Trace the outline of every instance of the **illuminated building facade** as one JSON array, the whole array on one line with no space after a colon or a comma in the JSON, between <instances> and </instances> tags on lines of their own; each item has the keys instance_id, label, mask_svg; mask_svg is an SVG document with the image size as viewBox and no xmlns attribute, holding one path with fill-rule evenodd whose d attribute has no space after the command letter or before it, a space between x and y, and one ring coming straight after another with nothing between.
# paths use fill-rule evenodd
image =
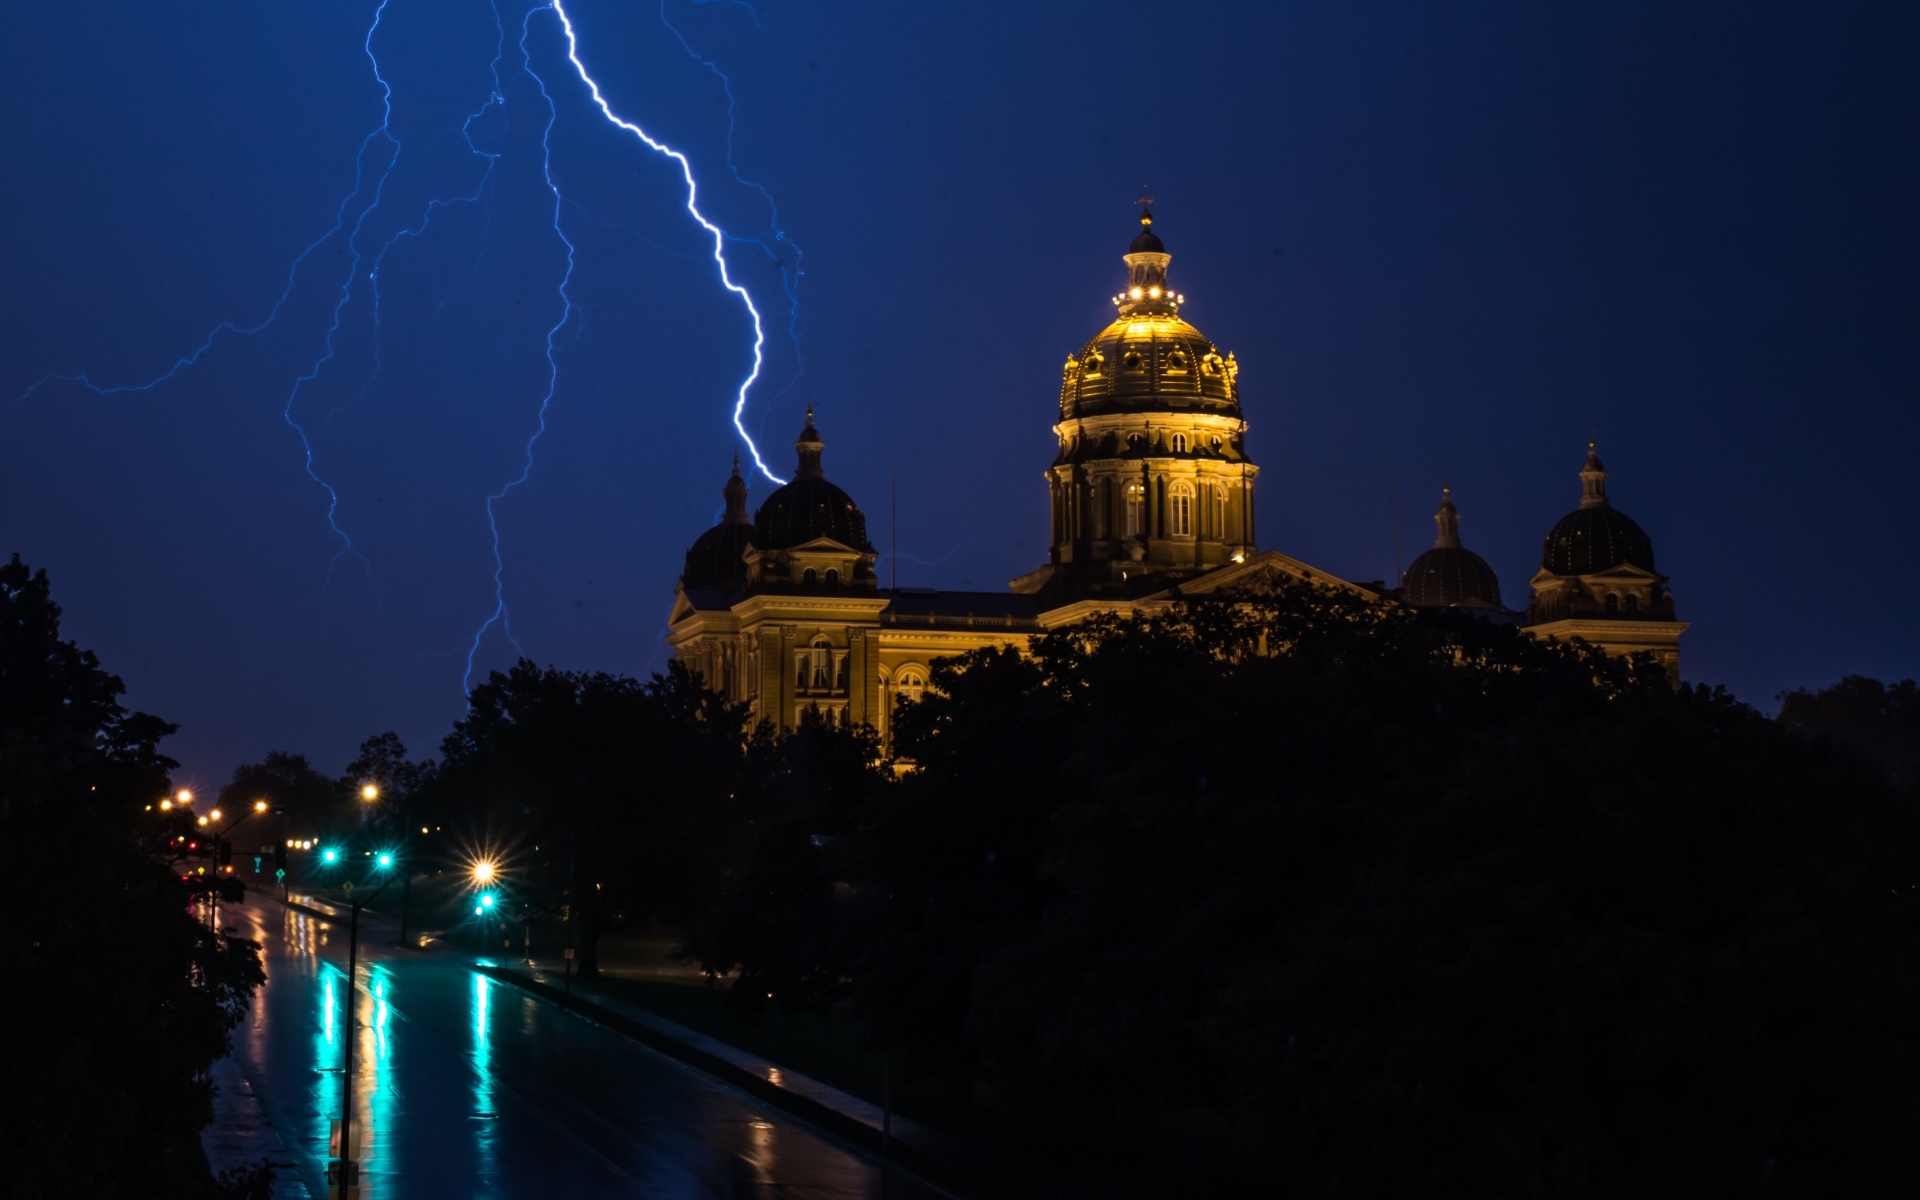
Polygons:
<instances>
[{"instance_id":1,"label":"illuminated building facade","mask_svg":"<svg viewBox=\"0 0 1920 1200\"><path fill-rule=\"evenodd\" d=\"M1435 546L1415 560L1396 589L1350 583L1276 551L1257 550L1254 517L1256 466L1248 456L1237 361L1178 315L1183 298L1167 282L1171 258L1153 229L1150 209L1124 258L1128 276L1116 319L1065 362L1059 395L1056 457L1045 473L1051 516L1049 560L999 593L881 588L864 516L852 498L825 477L823 441L811 410L796 442L796 473L750 514L738 465L724 486L724 516L690 547L670 618L669 644L708 684L782 730L794 727L809 708L837 722L869 723L885 736L895 704L922 696L934 661L982 647L1025 644L1031 635L1084 620L1094 613L1147 611L1186 596L1253 589L1280 575L1399 599L1417 608L1463 608L1552 637L1585 639L1618 654L1651 650L1677 680L1679 633L1666 578L1654 572L1651 542L1636 524L1608 504L1600 460L1589 448L1581 507L1553 527L1525 614L1502 607L1496 573L1461 542L1451 492L1443 493Z\"/></svg>"}]
</instances>

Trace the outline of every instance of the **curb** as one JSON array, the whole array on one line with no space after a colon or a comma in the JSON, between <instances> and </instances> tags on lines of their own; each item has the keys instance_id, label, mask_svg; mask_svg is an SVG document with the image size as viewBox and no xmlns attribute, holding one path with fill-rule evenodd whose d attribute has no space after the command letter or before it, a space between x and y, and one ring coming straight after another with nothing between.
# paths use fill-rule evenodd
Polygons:
<instances>
[{"instance_id":1,"label":"curb","mask_svg":"<svg viewBox=\"0 0 1920 1200\"><path fill-rule=\"evenodd\" d=\"M957 1200L959 1196L945 1183L935 1182L934 1176L951 1175L952 1166L895 1140L890 1152L883 1153L881 1135L872 1127L809 1098L783 1088L763 1078L600 1005L502 967L474 963L472 969L498 981L519 988L693 1068L765 1104L801 1120L827 1135L913 1177L919 1184ZM979 1185L982 1181L967 1179L966 1184Z\"/></svg>"}]
</instances>

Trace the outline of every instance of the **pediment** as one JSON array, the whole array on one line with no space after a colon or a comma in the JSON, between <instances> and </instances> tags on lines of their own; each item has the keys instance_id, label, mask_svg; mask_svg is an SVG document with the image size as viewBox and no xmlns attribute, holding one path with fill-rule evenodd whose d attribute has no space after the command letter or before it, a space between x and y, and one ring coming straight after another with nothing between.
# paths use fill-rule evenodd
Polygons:
<instances>
[{"instance_id":1,"label":"pediment","mask_svg":"<svg viewBox=\"0 0 1920 1200\"><path fill-rule=\"evenodd\" d=\"M1270 550L1259 553L1243 563L1226 566L1181 583L1177 588L1181 595L1206 595L1235 590L1258 592L1272 590L1287 583L1306 582L1372 595L1371 591L1277 551ZM1157 599L1170 596L1170 590L1145 599Z\"/></svg>"}]
</instances>

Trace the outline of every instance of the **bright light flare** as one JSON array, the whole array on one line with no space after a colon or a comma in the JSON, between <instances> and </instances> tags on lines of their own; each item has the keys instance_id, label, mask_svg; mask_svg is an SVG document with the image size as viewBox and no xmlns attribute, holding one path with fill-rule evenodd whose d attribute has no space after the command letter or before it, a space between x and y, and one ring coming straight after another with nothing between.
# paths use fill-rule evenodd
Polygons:
<instances>
[{"instance_id":1,"label":"bright light flare","mask_svg":"<svg viewBox=\"0 0 1920 1200\"><path fill-rule=\"evenodd\" d=\"M496 874L496 865L490 861L482 860L474 865L472 869L472 877L475 882L483 885L492 881Z\"/></svg>"},{"instance_id":2,"label":"bright light flare","mask_svg":"<svg viewBox=\"0 0 1920 1200\"><path fill-rule=\"evenodd\" d=\"M376 857L377 865L383 869L392 867L394 862L394 856L389 852L382 852Z\"/></svg>"},{"instance_id":3,"label":"bright light flare","mask_svg":"<svg viewBox=\"0 0 1920 1200\"><path fill-rule=\"evenodd\" d=\"M193 801L193 793L188 789L183 788L178 791L176 797L177 802L184 806L190 806Z\"/></svg>"},{"instance_id":4,"label":"bright light flare","mask_svg":"<svg viewBox=\"0 0 1920 1200\"><path fill-rule=\"evenodd\" d=\"M258 800L254 803L253 810L257 813L263 813L267 811L268 805L267 801L263 800Z\"/></svg>"},{"instance_id":5,"label":"bright light flare","mask_svg":"<svg viewBox=\"0 0 1920 1200\"><path fill-rule=\"evenodd\" d=\"M363 801L370 802L377 800L380 794L380 790L376 783L368 782L361 787L360 796Z\"/></svg>"},{"instance_id":6,"label":"bright light flare","mask_svg":"<svg viewBox=\"0 0 1920 1200\"><path fill-rule=\"evenodd\" d=\"M339 857L339 851L334 848L327 848L322 851L323 861L330 864L338 861Z\"/></svg>"}]
</instances>

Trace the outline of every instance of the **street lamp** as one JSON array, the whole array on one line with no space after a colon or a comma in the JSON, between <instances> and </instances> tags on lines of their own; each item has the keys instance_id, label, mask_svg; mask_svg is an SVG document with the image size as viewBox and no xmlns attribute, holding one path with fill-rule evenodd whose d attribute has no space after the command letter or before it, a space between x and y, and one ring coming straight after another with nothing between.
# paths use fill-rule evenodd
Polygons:
<instances>
[{"instance_id":1,"label":"street lamp","mask_svg":"<svg viewBox=\"0 0 1920 1200\"><path fill-rule=\"evenodd\" d=\"M357 971L357 933L358 917L364 903L375 899L394 878L390 874L365 901L350 900L349 962L346 983L344 1031L343 1099L340 1135L337 1141L338 1159L328 1166L328 1180L341 1186L341 1195L348 1194L347 1188L357 1188L357 1163L352 1153L351 1131L352 1117L355 982ZM391 856L383 853L379 858L379 869L383 872L391 868ZM336 852L330 849L325 853L332 857Z\"/></svg>"},{"instance_id":2,"label":"street lamp","mask_svg":"<svg viewBox=\"0 0 1920 1200\"><path fill-rule=\"evenodd\" d=\"M376 783L368 782L361 787L360 794L362 800L369 803L376 801L380 794L380 790Z\"/></svg>"}]
</instances>

